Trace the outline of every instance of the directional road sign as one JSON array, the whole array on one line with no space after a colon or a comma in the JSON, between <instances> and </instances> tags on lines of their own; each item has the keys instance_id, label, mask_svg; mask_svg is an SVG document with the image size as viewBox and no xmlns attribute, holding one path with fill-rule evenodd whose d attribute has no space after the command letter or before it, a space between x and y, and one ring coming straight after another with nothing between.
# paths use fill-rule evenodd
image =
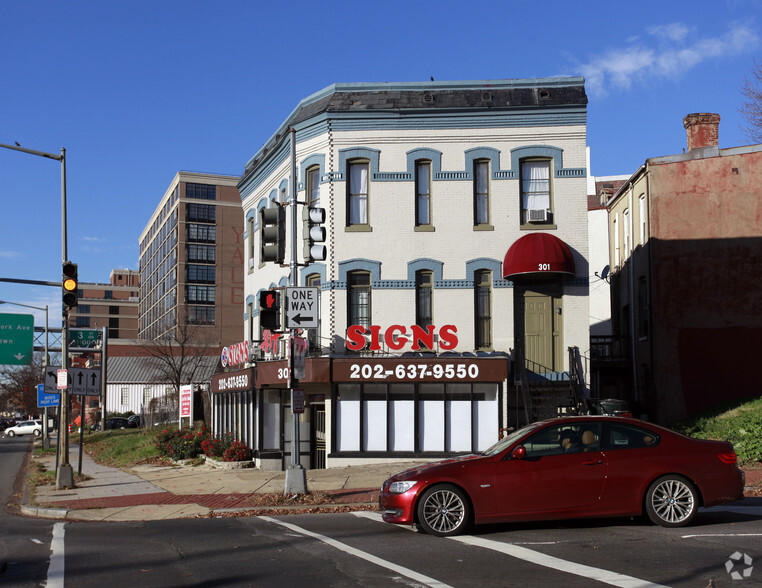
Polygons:
<instances>
[{"instance_id":1,"label":"directional road sign","mask_svg":"<svg viewBox=\"0 0 762 588\"><path fill-rule=\"evenodd\" d=\"M101 373L100 369L73 368L69 368L70 381L70 385L69 389L71 393L77 395L96 396L100 396L101 390Z\"/></svg>"},{"instance_id":2,"label":"directional road sign","mask_svg":"<svg viewBox=\"0 0 762 588\"><path fill-rule=\"evenodd\" d=\"M318 328L318 287L290 287L286 289L286 329L301 328Z\"/></svg>"},{"instance_id":3,"label":"directional road sign","mask_svg":"<svg viewBox=\"0 0 762 588\"><path fill-rule=\"evenodd\" d=\"M100 337L101 331L96 329L71 328L69 331L69 338L68 345L70 350L87 349L94 349L100 347Z\"/></svg>"},{"instance_id":4,"label":"directional road sign","mask_svg":"<svg viewBox=\"0 0 762 588\"><path fill-rule=\"evenodd\" d=\"M28 365L32 363L33 355L34 320L33 315L19 314L0 314L0 365Z\"/></svg>"},{"instance_id":5,"label":"directional road sign","mask_svg":"<svg viewBox=\"0 0 762 588\"><path fill-rule=\"evenodd\" d=\"M38 384L37 387L37 405L39 408L52 407L59 406L60 402L60 394L49 394L45 392L45 384Z\"/></svg>"},{"instance_id":6,"label":"directional road sign","mask_svg":"<svg viewBox=\"0 0 762 588\"><path fill-rule=\"evenodd\" d=\"M45 368L44 379L44 389L46 394L59 394L60 392L57 387L58 381L58 370L61 370L60 366L48 366Z\"/></svg>"}]
</instances>

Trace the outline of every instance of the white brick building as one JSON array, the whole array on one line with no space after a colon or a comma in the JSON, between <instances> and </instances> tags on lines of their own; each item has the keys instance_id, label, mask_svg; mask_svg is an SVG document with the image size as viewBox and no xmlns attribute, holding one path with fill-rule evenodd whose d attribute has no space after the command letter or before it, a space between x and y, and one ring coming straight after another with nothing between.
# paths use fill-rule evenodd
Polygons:
<instances>
[{"instance_id":1,"label":"white brick building","mask_svg":"<svg viewBox=\"0 0 762 588\"><path fill-rule=\"evenodd\" d=\"M259 323L259 292L292 284L319 287L319 328L307 332L310 344L303 387L306 407L301 426L301 462L309 467L449 455L483 450L498 439L499 429L520 421L509 379L511 350L521 349L534 373L553 379L569 371L567 348L589 346L587 197L586 192L586 98L582 78L334 85L303 100L270 139L248 163L239 185L246 222L247 270L243 341L271 341ZM281 467L290 451L290 395L285 346L267 354L254 344L244 389L224 385L230 373L213 379L218 429L245 431L262 466ZM302 264L302 210L309 201L327 210L327 259L299 266L295 281L289 278L292 243L289 223L284 266L263 262L260 211L281 204L291 219L291 168L297 169L297 258ZM423 335L423 345L410 335Z\"/></svg>"}]
</instances>

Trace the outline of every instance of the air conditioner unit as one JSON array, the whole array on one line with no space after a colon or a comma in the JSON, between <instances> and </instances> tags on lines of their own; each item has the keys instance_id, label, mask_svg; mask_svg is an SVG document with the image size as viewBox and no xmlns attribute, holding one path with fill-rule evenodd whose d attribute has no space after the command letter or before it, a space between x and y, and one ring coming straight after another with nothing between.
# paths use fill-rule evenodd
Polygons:
<instances>
[{"instance_id":1,"label":"air conditioner unit","mask_svg":"<svg viewBox=\"0 0 762 588\"><path fill-rule=\"evenodd\" d=\"M528 209L527 212L527 222L543 222L547 221L548 213L547 209Z\"/></svg>"}]
</instances>

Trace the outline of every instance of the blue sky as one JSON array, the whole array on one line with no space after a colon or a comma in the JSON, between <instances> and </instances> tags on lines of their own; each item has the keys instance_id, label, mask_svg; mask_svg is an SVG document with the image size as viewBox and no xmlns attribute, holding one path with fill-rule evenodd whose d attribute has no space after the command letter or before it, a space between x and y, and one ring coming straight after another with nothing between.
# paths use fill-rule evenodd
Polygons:
<instances>
[{"instance_id":1,"label":"blue sky","mask_svg":"<svg viewBox=\"0 0 762 588\"><path fill-rule=\"evenodd\" d=\"M614 3L547 1L542 3L391 0L381 3L333 1L305 2L134 0L130 2L44 0L4 3L0 39L0 142L55 154L67 149L68 257L79 265L80 281L107 282L113 268L138 269L138 238L178 169L239 175L248 159L263 145L300 100L334 83L533 78L584 75L588 94L588 133L592 175L630 174L649 157L680 153L686 146L682 118L692 112L719 112L721 148L747 144L738 110L743 100L738 88L762 54L762 0ZM0 148L0 172L3 210L0 237L0 277L52 281L61 279L61 183L59 162ZM51 324L59 324L60 292L57 288L0 283L0 300L50 307ZM22 308L0 304L0 312L31 312Z\"/></svg>"}]
</instances>

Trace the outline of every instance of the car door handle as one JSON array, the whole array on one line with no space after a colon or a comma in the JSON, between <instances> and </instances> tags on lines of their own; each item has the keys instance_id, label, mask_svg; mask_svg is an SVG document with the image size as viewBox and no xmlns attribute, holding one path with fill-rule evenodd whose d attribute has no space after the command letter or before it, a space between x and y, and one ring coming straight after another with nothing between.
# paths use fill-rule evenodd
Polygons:
<instances>
[{"instance_id":1,"label":"car door handle","mask_svg":"<svg viewBox=\"0 0 762 588\"><path fill-rule=\"evenodd\" d=\"M584 462L582 462L582 465L598 465L603 464L603 461L599 459L595 460L588 460Z\"/></svg>"}]
</instances>

